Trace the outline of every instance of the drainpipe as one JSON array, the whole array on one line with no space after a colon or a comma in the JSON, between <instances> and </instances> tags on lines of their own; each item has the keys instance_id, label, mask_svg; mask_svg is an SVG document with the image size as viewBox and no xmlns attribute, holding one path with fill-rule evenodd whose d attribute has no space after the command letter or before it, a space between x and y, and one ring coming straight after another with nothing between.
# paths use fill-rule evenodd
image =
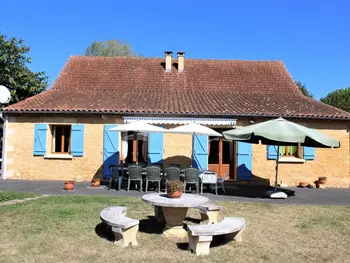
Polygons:
<instances>
[{"instance_id":1,"label":"drainpipe","mask_svg":"<svg viewBox=\"0 0 350 263\"><path fill-rule=\"evenodd\" d=\"M0 112L0 118L2 119L3 123L3 128L2 145L2 155L1 170L0 179L4 179L4 178L6 171L6 151L7 141L6 137L8 122L8 118L6 115L4 118L3 113L4 112Z\"/></svg>"}]
</instances>

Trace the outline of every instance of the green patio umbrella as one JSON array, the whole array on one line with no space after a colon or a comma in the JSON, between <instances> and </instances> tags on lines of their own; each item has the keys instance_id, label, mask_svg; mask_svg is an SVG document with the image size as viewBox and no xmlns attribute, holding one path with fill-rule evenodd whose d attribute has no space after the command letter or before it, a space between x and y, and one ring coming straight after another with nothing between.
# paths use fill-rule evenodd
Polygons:
<instances>
[{"instance_id":1,"label":"green patio umbrella","mask_svg":"<svg viewBox=\"0 0 350 263\"><path fill-rule=\"evenodd\" d=\"M275 192L277 191L278 167L280 151L279 146L296 146L298 145L319 148L340 148L340 143L339 141L321 133L316 130L288 121L282 118L277 119L271 120L265 122L259 123L244 127L230 130L223 132L224 138L231 140L257 144L272 145L276 145L277 147L276 169L275 186Z\"/></svg>"}]
</instances>

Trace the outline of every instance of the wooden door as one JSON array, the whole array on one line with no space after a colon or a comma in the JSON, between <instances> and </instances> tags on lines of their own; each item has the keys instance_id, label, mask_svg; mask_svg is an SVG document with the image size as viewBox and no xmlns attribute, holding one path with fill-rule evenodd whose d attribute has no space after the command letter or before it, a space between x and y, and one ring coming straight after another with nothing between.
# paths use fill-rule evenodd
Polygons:
<instances>
[{"instance_id":1,"label":"wooden door","mask_svg":"<svg viewBox=\"0 0 350 263\"><path fill-rule=\"evenodd\" d=\"M235 149L234 144L223 140L223 138L219 138L211 137L209 143L209 160L208 169L217 172L221 176L226 175L226 179L235 179L234 165L235 161L234 153Z\"/></svg>"}]
</instances>

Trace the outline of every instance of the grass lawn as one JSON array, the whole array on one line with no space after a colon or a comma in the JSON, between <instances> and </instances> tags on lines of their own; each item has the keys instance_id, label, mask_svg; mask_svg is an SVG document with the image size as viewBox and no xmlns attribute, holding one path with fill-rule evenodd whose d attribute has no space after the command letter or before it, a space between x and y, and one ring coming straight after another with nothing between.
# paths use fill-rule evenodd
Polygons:
<instances>
[{"instance_id":1,"label":"grass lawn","mask_svg":"<svg viewBox=\"0 0 350 263\"><path fill-rule=\"evenodd\" d=\"M13 192L11 191L0 191L0 202L8 201L10 200L21 199L38 196L38 194L32 193Z\"/></svg>"},{"instance_id":2,"label":"grass lawn","mask_svg":"<svg viewBox=\"0 0 350 263\"><path fill-rule=\"evenodd\" d=\"M227 202L220 202L224 206L223 215L245 217L247 224L247 228L243 235L243 243L234 242L221 246L212 247L210 256L197 257L186 251L186 241L166 239L160 235L161 230L152 218L153 208L138 198L129 197L66 196L58 197L53 196L19 204L4 206L0 207L1 218L0 223L0 262L143 262L246 262L349 262L350 256L350 207L338 206L313 206L258 204ZM122 205L128 207L128 216L140 219L140 230L138 236L139 247L122 249L110 241L113 237L100 222L99 213L103 208L111 205ZM193 218L200 218L198 211L190 209L188 217Z\"/></svg>"}]
</instances>

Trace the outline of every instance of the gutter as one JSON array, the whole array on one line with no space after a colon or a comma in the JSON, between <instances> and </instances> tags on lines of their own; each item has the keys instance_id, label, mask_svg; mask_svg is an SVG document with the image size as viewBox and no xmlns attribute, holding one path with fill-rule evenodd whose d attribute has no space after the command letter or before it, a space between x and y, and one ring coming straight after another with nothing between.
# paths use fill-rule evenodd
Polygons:
<instances>
[{"instance_id":1,"label":"gutter","mask_svg":"<svg viewBox=\"0 0 350 263\"><path fill-rule=\"evenodd\" d=\"M3 121L3 128L2 145L2 153L1 170L0 179L4 179L5 178L6 170L6 160L7 154L6 150L7 146L7 138L6 133L7 135L8 120L8 116L3 117L3 112L0 112L0 117Z\"/></svg>"},{"instance_id":2,"label":"gutter","mask_svg":"<svg viewBox=\"0 0 350 263\"><path fill-rule=\"evenodd\" d=\"M1 113L7 114L11 114L15 115L22 114L66 114L89 115L116 115L133 116L138 115L157 116L161 115L176 116L194 116L199 117L197 116L210 117L218 117L235 118L239 117L254 118L276 118L281 117L289 119L300 119L323 120L331 120L346 121L350 121L350 118L321 117L303 116L286 116L282 115L248 114L209 114L187 113L163 113L133 112L112 112L78 111L6 111L6 110Z\"/></svg>"}]
</instances>

